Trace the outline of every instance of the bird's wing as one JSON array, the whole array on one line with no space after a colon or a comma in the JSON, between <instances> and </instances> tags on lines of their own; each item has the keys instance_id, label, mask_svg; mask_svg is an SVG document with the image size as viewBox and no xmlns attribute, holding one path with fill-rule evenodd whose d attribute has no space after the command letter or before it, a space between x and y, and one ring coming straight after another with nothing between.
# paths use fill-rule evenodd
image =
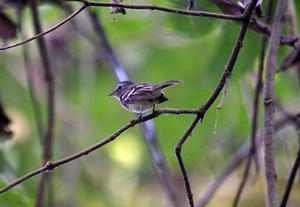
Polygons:
<instances>
[{"instance_id":1,"label":"bird's wing","mask_svg":"<svg viewBox=\"0 0 300 207\"><path fill-rule=\"evenodd\" d=\"M157 96L153 96L153 94L148 92L146 92L144 93L136 94L132 95L129 97L128 98L126 101L127 103L131 103L141 101L153 100L157 98Z\"/></svg>"},{"instance_id":2,"label":"bird's wing","mask_svg":"<svg viewBox=\"0 0 300 207\"><path fill-rule=\"evenodd\" d=\"M147 100L151 99L150 100L157 98L158 94L154 93L153 89L153 85L148 83L140 83L135 85L127 96L126 101L130 102L134 101Z\"/></svg>"},{"instance_id":3,"label":"bird's wing","mask_svg":"<svg viewBox=\"0 0 300 207\"><path fill-rule=\"evenodd\" d=\"M148 83L139 83L141 84L137 84L134 88L135 89L134 93L137 94L146 92L150 92L153 91L153 85Z\"/></svg>"}]
</instances>

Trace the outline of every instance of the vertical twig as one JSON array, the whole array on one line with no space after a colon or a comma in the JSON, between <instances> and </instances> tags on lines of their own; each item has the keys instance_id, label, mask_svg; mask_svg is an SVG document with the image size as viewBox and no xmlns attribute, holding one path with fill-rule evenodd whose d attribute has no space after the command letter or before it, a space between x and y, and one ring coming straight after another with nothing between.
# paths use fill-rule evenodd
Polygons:
<instances>
[{"instance_id":1,"label":"vertical twig","mask_svg":"<svg viewBox=\"0 0 300 207\"><path fill-rule=\"evenodd\" d=\"M177 196L175 193L174 188L171 183L171 176L169 172L168 168L160 149L152 120L149 120L141 125L142 132L147 143L148 148L151 156L152 161L154 164L154 169L158 176L161 185L169 200L174 207L179 207L179 201ZM114 70L114 73L118 81L124 81L129 79L128 75L125 69L118 59L113 50L107 38L103 28L96 13L89 9L88 10L88 14L91 20L94 29L105 50L111 65Z\"/></svg>"},{"instance_id":2,"label":"vertical twig","mask_svg":"<svg viewBox=\"0 0 300 207\"><path fill-rule=\"evenodd\" d=\"M263 73L264 69L265 53L268 40L267 36L262 36L261 45L261 49L259 57L259 69L257 75L256 85L255 90L255 94L253 102L253 111L251 123L251 132L250 137L251 141L251 145L247 159L243 176L233 203L232 207L237 207L243 190L248 178L251 166L252 157L254 157L256 163L258 162L257 155L256 144L257 126L258 120L259 104L260 96L263 85ZM272 11L272 0L269 0L268 3L267 15L267 19L266 23L270 23Z\"/></svg>"},{"instance_id":3,"label":"vertical twig","mask_svg":"<svg viewBox=\"0 0 300 207\"><path fill-rule=\"evenodd\" d=\"M178 162L182 175L184 181L186 194L188 199L189 205L191 207L195 206L194 205L193 196L187 173L185 168L183 160L181 154L182 147L183 145L190 135L195 127L197 126L198 122L202 119L201 115L198 114L187 130L183 136L176 145L175 150L175 152Z\"/></svg>"},{"instance_id":4,"label":"vertical twig","mask_svg":"<svg viewBox=\"0 0 300 207\"><path fill-rule=\"evenodd\" d=\"M262 43L261 47L260 62L259 70L257 76L257 80L255 90L254 105L253 103L254 108L252 117L251 126L251 133L250 137L251 141L251 145L249 149L249 153L247 157L246 162L244 173L238 190L233 203L232 207L237 207L238 205L239 200L245 185L248 178L251 166L252 157L254 156L255 159L257 159L256 154L256 148L255 146L257 130L258 114L259 108L258 103L259 105L259 99L262 86L262 76L264 67L263 66L264 62L264 58L267 40L267 38L266 37L262 37Z\"/></svg>"},{"instance_id":5,"label":"vertical twig","mask_svg":"<svg viewBox=\"0 0 300 207\"><path fill-rule=\"evenodd\" d=\"M264 159L265 163L265 177L267 194L266 201L266 206L271 207L277 207L278 203L276 183L276 172L275 167L273 143L274 137L274 130L273 121L275 108L274 91L274 80L276 69L276 59L280 43L280 35L281 37L284 21L284 17L286 10L287 4L287 0L279 0L276 10L270 39L268 49L267 63L266 67L265 76L264 99L264 151L265 155Z\"/></svg>"},{"instance_id":6,"label":"vertical twig","mask_svg":"<svg viewBox=\"0 0 300 207\"><path fill-rule=\"evenodd\" d=\"M36 95L34 87L33 76L34 74L31 72L32 68L31 62L30 60L28 46L23 44L22 49L22 53L24 61L25 67L24 67L26 75L27 84L31 103L35 122L39 139L42 146L43 140L43 136L44 132L43 125L39 103L37 98ZM21 12L18 17L18 22L20 35L22 39L25 39L25 35L23 34L22 23L23 16Z\"/></svg>"},{"instance_id":7,"label":"vertical twig","mask_svg":"<svg viewBox=\"0 0 300 207\"><path fill-rule=\"evenodd\" d=\"M42 157L44 166L52 157L53 134L55 110L54 89L54 78L52 72L51 65L49 59L48 52L46 47L46 43L44 37L40 37L42 38L37 39L38 46L40 53L42 61L43 66L46 85L47 103L47 125L45 134L43 142L43 153ZM46 187L48 186L48 182L50 178L50 174L44 173L40 181L36 197L36 207L40 207L44 206L44 199ZM36 34L42 33L42 28L39 16L38 9L37 0L30 0L31 10L33 21L34 29Z\"/></svg>"}]
</instances>

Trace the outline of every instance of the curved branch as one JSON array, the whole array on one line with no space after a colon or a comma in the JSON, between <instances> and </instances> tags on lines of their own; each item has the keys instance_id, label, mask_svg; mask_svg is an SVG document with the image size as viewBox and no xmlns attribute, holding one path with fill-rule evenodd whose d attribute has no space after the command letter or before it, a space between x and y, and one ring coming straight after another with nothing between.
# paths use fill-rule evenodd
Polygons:
<instances>
[{"instance_id":1,"label":"curved branch","mask_svg":"<svg viewBox=\"0 0 300 207\"><path fill-rule=\"evenodd\" d=\"M201 113L199 109L161 109L159 110L153 112L153 113L139 119L134 120L130 121L125 125L108 137L91 146L71 155L61 159L60 160L52 161L47 162L44 166L37 169L17 179L9 184L5 186L0 189L0 194L5 192L11 189L34 176L38 175L45 172L53 170L58 167L65 164L77 159L94 151L109 143L117 138L117 137L130 128L134 127L136 125L146 121L152 119L156 118L163 114L173 114L177 115L184 114L189 114L193 115Z\"/></svg>"},{"instance_id":2,"label":"curved branch","mask_svg":"<svg viewBox=\"0 0 300 207\"><path fill-rule=\"evenodd\" d=\"M275 166L275 160L273 144L274 136L274 122L273 124L275 109L275 91L274 86L275 80L276 64L276 60L279 48L281 34L283 33L284 17L287 6L287 0L278 0L277 6L274 18L271 35L268 48L268 54L267 58L265 74L264 97L264 161L264 172L265 176L266 196L266 206L278 206L278 197L276 183L277 176Z\"/></svg>"},{"instance_id":3,"label":"curved branch","mask_svg":"<svg viewBox=\"0 0 300 207\"><path fill-rule=\"evenodd\" d=\"M52 27L51 28L32 37L23 41L13 44L4 47L0 47L0 51L2 50L6 50L12 48L25 44L41 37L55 30L66 23L71 19L73 18L80 13L85 9L87 8L87 5L85 3L84 5L80 7L77 11L74 12L69 16L62 21Z\"/></svg>"}]
</instances>

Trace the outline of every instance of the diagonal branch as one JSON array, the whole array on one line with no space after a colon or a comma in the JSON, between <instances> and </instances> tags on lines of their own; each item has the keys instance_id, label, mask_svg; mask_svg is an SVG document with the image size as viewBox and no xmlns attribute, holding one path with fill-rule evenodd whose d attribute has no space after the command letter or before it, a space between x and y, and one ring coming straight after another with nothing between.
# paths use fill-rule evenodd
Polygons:
<instances>
[{"instance_id":1,"label":"diagonal branch","mask_svg":"<svg viewBox=\"0 0 300 207\"><path fill-rule=\"evenodd\" d=\"M52 73L52 70L44 37L40 37L37 41L43 67L46 86L47 106L47 124L43 141L43 156L42 154L43 164L51 160L53 151L53 136L55 113L55 98L54 81L54 77ZM43 175L40 181L36 197L36 207L40 207L44 206L44 198L46 189L50 178L49 174L43 174ZM31 0L30 2L34 28L36 34L42 33L42 27L38 11L38 6L36 0Z\"/></svg>"},{"instance_id":2,"label":"diagonal branch","mask_svg":"<svg viewBox=\"0 0 300 207\"><path fill-rule=\"evenodd\" d=\"M69 16L60 22L49 29L43 32L41 32L30 38L23 41L21 41L17 43L2 47L0 47L0 51L3 50L5 50L19 46L40 38L45 35L50 33L66 23L73 18L83 11L86 7L87 9L87 5L82 5L78 10L74 12Z\"/></svg>"},{"instance_id":3,"label":"diagonal branch","mask_svg":"<svg viewBox=\"0 0 300 207\"><path fill-rule=\"evenodd\" d=\"M251 143L248 141L242 145L239 149L232 157L228 162L223 169L216 177L210 185L204 191L201 196L198 200L195 205L197 207L203 207L208 204L209 200L213 197L215 193L218 189L232 172L235 170L246 157L249 156L250 152ZM289 116L285 116L283 117L274 124L275 128L275 131L278 131L285 127L289 126L289 124L296 124L296 119L297 115L293 116ZM256 146L259 147L261 146L263 141L263 137L258 135L256 141L257 141ZM257 133L260 134L262 133Z\"/></svg>"}]
</instances>

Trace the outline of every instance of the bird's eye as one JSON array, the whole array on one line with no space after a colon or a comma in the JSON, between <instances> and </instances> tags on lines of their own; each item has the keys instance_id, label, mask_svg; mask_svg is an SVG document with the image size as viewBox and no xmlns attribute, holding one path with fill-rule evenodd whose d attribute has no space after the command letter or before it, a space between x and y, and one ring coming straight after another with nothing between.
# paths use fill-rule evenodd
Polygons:
<instances>
[{"instance_id":1,"label":"bird's eye","mask_svg":"<svg viewBox=\"0 0 300 207\"><path fill-rule=\"evenodd\" d=\"M122 89L122 85L118 85L116 90L118 90Z\"/></svg>"}]
</instances>

